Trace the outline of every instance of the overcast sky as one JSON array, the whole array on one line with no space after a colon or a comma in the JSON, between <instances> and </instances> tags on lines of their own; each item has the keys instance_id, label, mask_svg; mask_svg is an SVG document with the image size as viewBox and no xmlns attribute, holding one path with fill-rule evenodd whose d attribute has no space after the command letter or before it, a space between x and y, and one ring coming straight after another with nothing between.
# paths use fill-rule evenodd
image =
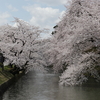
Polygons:
<instances>
[{"instance_id":1,"label":"overcast sky","mask_svg":"<svg viewBox=\"0 0 100 100\"><path fill-rule=\"evenodd\" d=\"M0 25L7 24L7 23L10 24L14 19L14 17L16 17L28 22L31 24L35 25L36 26L40 26L42 28L47 28L52 29L52 27L56 25L56 24L60 19L61 15L63 14L66 9L64 5L66 5L66 4L68 0L0 0Z\"/></svg>"}]
</instances>

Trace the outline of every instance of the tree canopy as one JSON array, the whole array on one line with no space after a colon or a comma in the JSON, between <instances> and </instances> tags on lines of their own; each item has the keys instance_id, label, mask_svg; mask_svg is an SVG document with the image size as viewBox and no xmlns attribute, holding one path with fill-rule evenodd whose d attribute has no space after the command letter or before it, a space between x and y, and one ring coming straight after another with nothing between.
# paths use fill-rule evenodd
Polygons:
<instances>
[{"instance_id":1,"label":"tree canopy","mask_svg":"<svg viewBox=\"0 0 100 100\"><path fill-rule=\"evenodd\" d=\"M0 42L0 51L4 56L6 60L5 62L8 63L14 64L21 68L26 68L28 72L29 71L33 68L44 69L45 66L53 66L53 70L56 72L62 72L62 74L60 77L60 84L68 86L75 85L80 85L87 81L90 77L92 77L97 80L100 80L100 0L72 0L68 6L66 12L63 16L60 22L54 27L54 31L52 36L51 38L42 40L38 38L40 33L44 31L35 26L33 26L26 22L15 17L15 21L17 26L15 27L9 25L5 25L0 27L0 35L1 33Z\"/></svg>"},{"instance_id":2,"label":"tree canopy","mask_svg":"<svg viewBox=\"0 0 100 100\"><path fill-rule=\"evenodd\" d=\"M9 64L10 63L16 65L18 67L27 69L27 71L31 70L33 68L43 69L44 64L46 67L46 64L42 57L42 53L41 55L40 50L41 50L39 44L41 44L42 39L39 39L39 34L45 30L40 30L39 27L33 26L26 22L20 19L16 18L15 19L16 27L14 27L10 25L5 25L0 27L0 35L1 33L0 40L0 52L3 53L4 57L6 58L5 63L5 64Z\"/></svg>"},{"instance_id":3,"label":"tree canopy","mask_svg":"<svg viewBox=\"0 0 100 100\"><path fill-rule=\"evenodd\" d=\"M53 67L55 71L59 71L61 70L63 72L61 76L60 77L60 83L64 85L80 85L88 80L88 77L93 77L97 80L99 80L100 79L99 75L100 63L100 0L72 0L70 4L67 8L66 12L60 22L58 23L56 28L55 29L55 33L53 34L53 38L52 43L53 41L53 47L51 51L51 56L50 60L52 63L54 67Z\"/></svg>"}]
</instances>

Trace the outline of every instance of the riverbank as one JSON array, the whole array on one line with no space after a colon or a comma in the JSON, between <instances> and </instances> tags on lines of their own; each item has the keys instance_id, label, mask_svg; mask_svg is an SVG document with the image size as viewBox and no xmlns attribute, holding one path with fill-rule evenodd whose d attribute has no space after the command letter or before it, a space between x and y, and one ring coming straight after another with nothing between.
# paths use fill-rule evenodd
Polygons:
<instances>
[{"instance_id":1,"label":"riverbank","mask_svg":"<svg viewBox=\"0 0 100 100\"><path fill-rule=\"evenodd\" d=\"M13 84L24 74L24 72L22 71L19 72L21 73L14 75L10 73L8 68L3 71L0 69L0 95L1 95Z\"/></svg>"},{"instance_id":2,"label":"riverbank","mask_svg":"<svg viewBox=\"0 0 100 100\"><path fill-rule=\"evenodd\" d=\"M10 73L6 71L0 71L0 85L1 85L6 82L14 76Z\"/></svg>"}]
</instances>

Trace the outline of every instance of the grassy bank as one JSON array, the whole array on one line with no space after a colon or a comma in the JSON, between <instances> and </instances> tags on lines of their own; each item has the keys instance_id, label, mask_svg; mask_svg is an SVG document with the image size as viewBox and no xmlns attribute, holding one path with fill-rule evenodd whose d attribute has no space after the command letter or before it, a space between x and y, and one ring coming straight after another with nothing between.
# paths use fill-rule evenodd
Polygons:
<instances>
[{"instance_id":1,"label":"grassy bank","mask_svg":"<svg viewBox=\"0 0 100 100\"><path fill-rule=\"evenodd\" d=\"M0 85L4 83L13 77L15 75L13 75L9 72L10 68L5 66L4 69L6 70L2 71L1 67L0 70Z\"/></svg>"},{"instance_id":2,"label":"grassy bank","mask_svg":"<svg viewBox=\"0 0 100 100\"><path fill-rule=\"evenodd\" d=\"M2 94L14 83L18 81L18 79L24 75L24 71L23 70L19 71L21 70L16 70L16 68L15 67L5 66L3 72L1 68L0 69L0 95L4 95Z\"/></svg>"}]
</instances>

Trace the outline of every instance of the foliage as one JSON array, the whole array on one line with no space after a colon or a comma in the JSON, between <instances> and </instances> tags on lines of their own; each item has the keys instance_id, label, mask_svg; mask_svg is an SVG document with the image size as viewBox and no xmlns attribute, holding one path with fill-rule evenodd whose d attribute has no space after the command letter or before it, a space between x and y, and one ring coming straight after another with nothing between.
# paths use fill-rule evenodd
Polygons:
<instances>
[{"instance_id":1,"label":"foliage","mask_svg":"<svg viewBox=\"0 0 100 100\"><path fill-rule=\"evenodd\" d=\"M0 51L4 56L6 60L5 63L12 64L23 69L27 69L27 71L31 70L33 68L44 70L44 66L53 66L53 70L56 72L63 72L61 76L60 77L60 84L68 86L69 85L80 85L87 81L88 77L92 77L96 79L96 80L100 80L100 75L99 77L100 71L100 0L72 0L68 6L66 12L59 23L54 27L54 30L52 38L46 39L43 40L38 38L40 33L44 31L45 30L41 30L37 27L29 25L28 23L17 18L15 18L15 21L17 26L15 27L9 25L5 25L0 27L0 35L1 33L0 42Z\"/></svg>"},{"instance_id":2,"label":"foliage","mask_svg":"<svg viewBox=\"0 0 100 100\"><path fill-rule=\"evenodd\" d=\"M45 64L45 63L42 58L41 53L40 55L39 45L41 42L41 40L39 38L39 34L45 30L41 30L37 27L33 26L26 22L17 18L15 18L16 27L14 27L10 25L5 25L0 27L0 35L1 33L0 42L0 52L3 53L4 57L5 57L5 61L4 64L6 65L11 64L16 65L16 66L21 68L22 69L27 69L27 71L31 70L33 68L43 69L43 67Z\"/></svg>"},{"instance_id":3,"label":"foliage","mask_svg":"<svg viewBox=\"0 0 100 100\"><path fill-rule=\"evenodd\" d=\"M60 84L67 85L80 85L87 81L88 79L87 73L88 74L92 77L93 77L97 80L100 80L99 73L96 67L96 66L100 67L100 0L72 0L72 1L68 7L67 8L66 12L60 22L58 23L56 28L55 29L55 33L53 34L53 38L52 40L53 44L50 53L47 54L50 55L50 59L49 60L53 65L54 70L58 72L58 71L62 70L63 72L61 76L60 77Z\"/></svg>"}]
</instances>

